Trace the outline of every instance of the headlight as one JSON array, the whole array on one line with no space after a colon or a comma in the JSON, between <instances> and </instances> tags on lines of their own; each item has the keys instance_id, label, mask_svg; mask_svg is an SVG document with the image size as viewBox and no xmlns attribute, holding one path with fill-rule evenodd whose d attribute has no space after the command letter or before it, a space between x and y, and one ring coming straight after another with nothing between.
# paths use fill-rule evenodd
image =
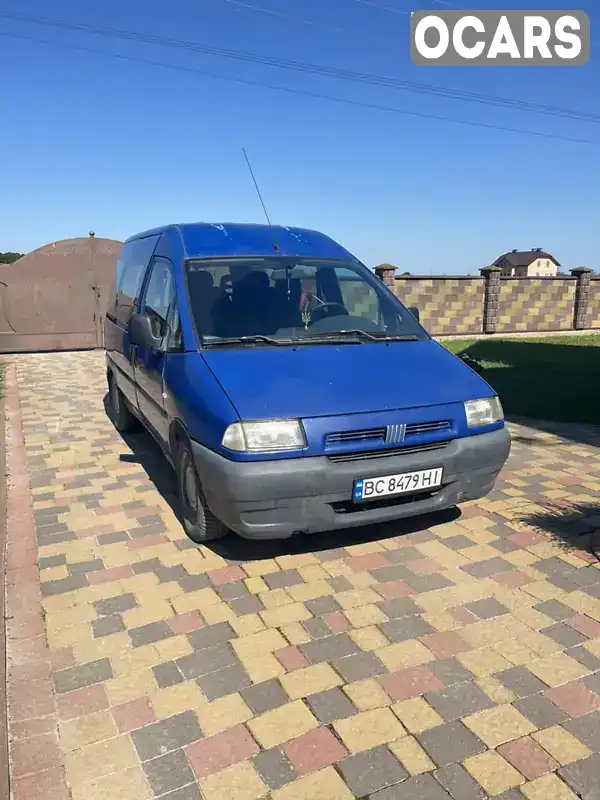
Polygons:
<instances>
[{"instance_id":1,"label":"headlight","mask_svg":"<svg viewBox=\"0 0 600 800\"><path fill-rule=\"evenodd\" d=\"M231 425L226 429L222 441L223 447L233 451L259 453L274 452L301 449L306 446L304 431L299 420L267 420L258 422L238 422Z\"/></svg>"},{"instance_id":2,"label":"headlight","mask_svg":"<svg viewBox=\"0 0 600 800\"><path fill-rule=\"evenodd\" d=\"M502 406L498 397L486 398L468 401L464 403L467 425L470 428L482 427L502 421L504 417Z\"/></svg>"}]
</instances>

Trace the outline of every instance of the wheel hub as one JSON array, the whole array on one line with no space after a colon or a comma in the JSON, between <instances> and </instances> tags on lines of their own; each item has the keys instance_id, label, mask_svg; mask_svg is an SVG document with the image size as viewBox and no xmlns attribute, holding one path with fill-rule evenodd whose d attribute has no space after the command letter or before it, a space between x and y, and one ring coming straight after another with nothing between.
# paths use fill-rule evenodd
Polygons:
<instances>
[{"instance_id":1,"label":"wheel hub","mask_svg":"<svg viewBox=\"0 0 600 800\"><path fill-rule=\"evenodd\" d=\"M113 379L111 386L112 404L115 415L118 416L120 409L120 404L119 391Z\"/></svg>"},{"instance_id":2,"label":"wheel hub","mask_svg":"<svg viewBox=\"0 0 600 800\"><path fill-rule=\"evenodd\" d=\"M197 484L193 466L187 458L183 478L183 486L186 503L192 511L196 512L198 507L198 503Z\"/></svg>"}]
</instances>

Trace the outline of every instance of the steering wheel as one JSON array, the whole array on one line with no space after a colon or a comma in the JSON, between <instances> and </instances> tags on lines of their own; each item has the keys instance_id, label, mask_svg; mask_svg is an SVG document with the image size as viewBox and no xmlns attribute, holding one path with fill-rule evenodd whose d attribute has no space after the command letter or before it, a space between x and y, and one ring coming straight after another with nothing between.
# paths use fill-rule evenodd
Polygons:
<instances>
[{"instance_id":1,"label":"steering wheel","mask_svg":"<svg viewBox=\"0 0 600 800\"><path fill-rule=\"evenodd\" d=\"M309 327L327 316L330 316L329 309L335 308L339 310L338 315L342 315L347 316L349 313L345 306L340 303L333 301L321 302L311 313L310 318Z\"/></svg>"}]
</instances>

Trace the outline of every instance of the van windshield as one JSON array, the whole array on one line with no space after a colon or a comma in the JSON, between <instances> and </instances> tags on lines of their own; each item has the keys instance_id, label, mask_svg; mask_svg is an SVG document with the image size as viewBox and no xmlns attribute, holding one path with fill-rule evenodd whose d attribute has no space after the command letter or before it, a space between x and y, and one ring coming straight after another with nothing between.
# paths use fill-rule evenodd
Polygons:
<instances>
[{"instance_id":1,"label":"van windshield","mask_svg":"<svg viewBox=\"0 0 600 800\"><path fill-rule=\"evenodd\" d=\"M189 302L196 329L204 346L280 345L317 342L340 343L399 340L410 341L428 337L409 311L387 294L378 278L361 265L350 262L313 259L266 257L192 260L186 262L186 277Z\"/></svg>"}]
</instances>

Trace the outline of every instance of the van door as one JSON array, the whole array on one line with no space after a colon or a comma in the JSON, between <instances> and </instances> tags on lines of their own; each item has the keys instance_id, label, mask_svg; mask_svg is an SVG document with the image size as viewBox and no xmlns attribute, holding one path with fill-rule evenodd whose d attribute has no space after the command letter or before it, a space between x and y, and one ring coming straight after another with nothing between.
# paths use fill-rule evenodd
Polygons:
<instances>
[{"instance_id":1,"label":"van door","mask_svg":"<svg viewBox=\"0 0 600 800\"><path fill-rule=\"evenodd\" d=\"M168 423L163 394L163 377L168 352L156 350L152 348L137 346L134 360L134 375L137 392L137 404L140 411L156 433L164 442L168 442ZM154 257L143 293L140 312L150 316L154 334L164 341L169 332L169 323L170 314L176 301L173 267L169 259L162 257Z\"/></svg>"},{"instance_id":2,"label":"van door","mask_svg":"<svg viewBox=\"0 0 600 800\"><path fill-rule=\"evenodd\" d=\"M123 394L133 407L137 407L137 397L134 383L133 366L136 348L129 343L128 326L130 317L138 308L141 289L153 253L160 238L160 234L129 241L121 248L116 273L116 293L114 301L110 303L106 316L105 337L105 346L112 365L114 377Z\"/></svg>"}]
</instances>

